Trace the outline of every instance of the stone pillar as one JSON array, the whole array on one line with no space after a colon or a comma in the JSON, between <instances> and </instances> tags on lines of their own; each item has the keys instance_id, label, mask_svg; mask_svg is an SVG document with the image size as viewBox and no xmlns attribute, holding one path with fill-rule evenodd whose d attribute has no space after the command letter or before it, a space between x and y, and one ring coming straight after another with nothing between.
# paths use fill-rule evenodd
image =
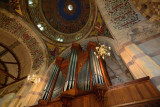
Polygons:
<instances>
[{"instance_id":1,"label":"stone pillar","mask_svg":"<svg viewBox=\"0 0 160 107\"><path fill-rule=\"evenodd\" d=\"M120 50L119 52L121 57L127 66L131 73L135 79L141 78L147 76L149 76L154 84L155 84L158 89L160 90L160 66L155 62L141 50L138 46L131 42L127 42L129 43L124 44Z\"/></svg>"}]
</instances>

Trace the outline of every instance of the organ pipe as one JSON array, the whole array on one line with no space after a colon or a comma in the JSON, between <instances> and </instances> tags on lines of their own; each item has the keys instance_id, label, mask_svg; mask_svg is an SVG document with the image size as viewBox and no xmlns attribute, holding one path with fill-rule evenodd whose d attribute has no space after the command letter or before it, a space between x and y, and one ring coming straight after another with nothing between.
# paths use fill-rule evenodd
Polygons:
<instances>
[{"instance_id":1,"label":"organ pipe","mask_svg":"<svg viewBox=\"0 0 160 107\"><path fill-rule=\"evenodd\" d=\"M63 62L61 62L62 66L56 63L53 69L53 72L49 80L47 86L46 84L45 90L43 96L43 100L45 100L49 101L59 96L61 92L62 93L71 92L72 94L76 94L77 91L67 91L71 89L76 90L89 91L97 84L106 85L108 86L108 84L111 85L110 82L109 76L104 72L107 72L105 67L104 67L105 65L102 60L101 58L97 58L94 54L94 51L95 45L91 44L90 48L89 50L87 45L87 51L82 52L82 51L79 46L81 45L73 45L70 57ZM81 57L82 59L84 54L84 58L85 57L82 65L81 59ZM81 62L80 64L78 63ZM81 56L78 56L79 55ZM104 83L105 81L105 84Z\"/></svg>"},{"instance_id":2,"label":"organ pipe","mask_svg":"<svg viewBox=\"0 0 160 107\"><path fill-rule=\"evenodd\" d=\"M56 84L53 91L52 98L50 99L53 99L57 97L62 91L63 89L63 85L65 81L65 79L62 74L62 71L60 71L58 78L56 82Z\"/></svg>"},{"instance_id":3,"label":"organ pipe","mask_svg":"<svg viewBox=\"0 0 160 107\"><path fill-rule=\"evenodd\" d=\"M72 51L70 60L69 67L66 80L65 82L64 91L71 89L74 87L75 79L76 68L77 60L77 53L76 49L73 48Z\"/></svg>"},{"instance_id":4,"label":"organ pipe","mask_svg":"<svg viewBox=\"0 0 160 107\"><path fill-rule=\"evenodd\" d=\"M89 60L87 60L79 73L78 76L77 85L78 83L78 89L80 89L84 91L86 91L90 90L90 81L89 68Z\"/></svg>"},{"instance_id":5,"label":"organ pipe","mask_svg":"<svg viewBox=\"0 0 160 107\"><path fill-rule=\"evenodd\" d=\"M92 73L92 77L93 85L98 84L104 84L103 81L103 77L101 71L102 73L99 62L95 55L94 56L94 52L91 48L90 55L91 69Z\"/></svg>"},{"instance_id":6,"label":"organ pipe","mask_svg":"<svg viewBox=\"0 0 160 107\"><path fill-rule=\"evenodd\" d=\"M52 87L55 76L59 68L55 63L54 69L53 67L53 72L50 78L48 83L45 88L43 96L43 100L47 100L48 97L50 93L51 87Z\"/></svg>"}]
</instances>

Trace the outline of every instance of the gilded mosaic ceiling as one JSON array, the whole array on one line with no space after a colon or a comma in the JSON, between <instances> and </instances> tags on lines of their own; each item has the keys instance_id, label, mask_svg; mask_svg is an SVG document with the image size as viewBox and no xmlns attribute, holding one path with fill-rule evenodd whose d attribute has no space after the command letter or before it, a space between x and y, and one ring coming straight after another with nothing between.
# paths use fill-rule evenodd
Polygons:
<instances>
[{"instance_id":1,"label":"gilded mosaic ceiling","mask_svg":"<svg viewBox=\"0 0 160 107\"><path fill-rule=\"evenodd\" d=\"M94 11L94 16L91 18L94 18L94 22L90 22L92 25L88 31L87 32L86 30L87 34L86 36L84 31L80 33L87 37L85 38L93 37L97 36L97 35L101 37L101 36L110 37L108 38L113 38L108 29L102 17L101 16L100 12L96 10L95 7L88 7L91 6L93 6L94 3L93 2L93 0L91 0L92 2L90 3L90 1L89 0L85 1L83 0L79 1L83 3L82 5L85 7L83 11L82 7L80 10L81 10L80 12L82 15L83 17L83 13L82 12L87 9L91 11L91 9L94 9L92 12ZM40 7L38 6L38 2L40 3L44 2L46 0L41 0L43 1L39 2L39 0L22 0L24 1L20 1L20 6L19 10L22 10L23 16L27 21L35 26L42 34L47 32L45 30L43 31L40 30L41 26L39 29L36 23L35 25L31 19L40 20L42 20L38 18L40 18L48 17L48 19L46 18L46 20L52 21L53 20L49 20L49 17L53 18L52 11L48 9L48 11L46 11L47 9L44 11L47 13L45 17L45 13L41 14L40 13L44 9L38 10ZM42 35L43 40L46 45L48 52L48 59L50 64L53 60L54 60L56 56L62 53L69 45L65 45L63 42L60 47L59 43L61 43L62 42L57 42L53 40L52 41L53 36L57 36L53 34L51 38L48 37L47 39L43 37L46 37L46 35ZM70 4L72 4L73 7L70 8L73 8L73 13L75 12L76 8L74 5L75 3L79 3L77 1L73 2L74 1L63 0L63 2L65 1L64 6L63 8L67 9ZM66 23L70 22L71 25L73 21L77 20L80 22L83 20L79 19L80 17L81 16L76 16L78 17L73 17L73 19L71 19L66 22L67 21L64 17L63 20L65 24ZM39 15L39 17L36 17L32 16L32 19L29 13L31 11L32 15ZM92 16L86 14L88 12L87 10L85 14L84 12L85 16L90 18ZM72 14L72 10L71 12L69 10L64 10L66 13L66 15L69 11L70 13L68 14ZM29 12L26 8L29 4L31 6L27 8L31 9L30 10ZM76 34L75 37L81 32L77 32L75 33L70 33L72 34ZM46 24L52 27L53 26L47 23L49 22L46 22ZM51 0L52 3L56 3L55 1ZM61 0L57 0L57 2L62 2ZM88 19L86 19L87 22L85 23L89 23ZM59 14L58 10L57 12L56 10L56 14ZM43 21L38 21L42 23L40 24L45 24L41 22ZM54 31L53 27L51 30L54 32ZM49 5L47 2L45 5ZM50 29L48 27L47 29L48 31ZM85 27L87 25L84 25L84 29ZM58 17L62 17L62 16L58 15L60 16ZM76 27L76 23L74 23L75 25ZM51 16L47 15L50 14ZM34 10L38 9L37 10L37 11ZM26 37L25 34L24 37ZM69 38L66 39L69 40ZM68 6L67 4L68 2ZM45 8L44 6L43 8ZM59 25L58 23L57 25ZM57 19L58 21L58 18Z\"/></svg>"},{"instance_id":2,"label":"gilded mosaic ceiling","mask_svg":"<svg viewBox=\"0 0 160 107\"><path fill-rule=\"evenodd\" d=\"M27 17L28 21L31 21L36 28L43 34L45 40L51 43L66 44L74 42L79 40L83 38L88 36L92 29L94 24L97 12L97 10L94 4L94 1L92 0L25 0L21 2L22 11L24 16Z\"/></svg>"},{"instance_id":3,"label":"gilded mosaic ceiling","mask_svg":"<svg viewBox=\"0 0 160 107\"><path fill-rule=\"evenodd\" d=\"M83 28L86 24L89 18L90 12L90 4L89 0L70 0L42 0L42 10L45 17L48 23L56 30L63 33L68 33L68 34L77 32Z\"/></svg>"}]
</instances>

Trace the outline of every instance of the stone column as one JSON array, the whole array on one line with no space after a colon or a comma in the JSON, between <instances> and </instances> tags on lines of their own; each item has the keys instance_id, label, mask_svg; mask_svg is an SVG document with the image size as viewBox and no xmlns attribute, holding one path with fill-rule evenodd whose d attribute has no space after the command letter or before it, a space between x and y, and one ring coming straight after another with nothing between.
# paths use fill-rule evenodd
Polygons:
<instances>
[{"instance_id":1,"label":"stone column","mask_svg":"<svg viewBox=\"0 0 160 107\"><path fill-rule=\"evenodd\" d=\"M141 78L147 76L149 76L154 84L155 84L158 89L160 90L160 66L153 60L142 51L138 46L131 42L127 42L129 43L124 44L120 50L119 52L121 57L127 66L131 73L135 79Z\"/></svg>"}]
</instances>

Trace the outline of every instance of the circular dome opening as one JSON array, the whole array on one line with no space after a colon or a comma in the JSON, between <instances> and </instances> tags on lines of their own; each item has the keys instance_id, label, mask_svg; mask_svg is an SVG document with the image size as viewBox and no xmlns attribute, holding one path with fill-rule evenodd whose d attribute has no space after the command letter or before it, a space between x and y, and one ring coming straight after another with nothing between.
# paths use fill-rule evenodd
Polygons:
<instances>
[{"instance_id":1,"label":"circular dome opening","mask_svg":"<svg viewBox=\"0 0 160 107\"><path fill-rule=\"evenodd\" d=\"M68 10L71 11L73 10L73 5L69 4L68 6Z\"/></svg>"}]
</instances>

